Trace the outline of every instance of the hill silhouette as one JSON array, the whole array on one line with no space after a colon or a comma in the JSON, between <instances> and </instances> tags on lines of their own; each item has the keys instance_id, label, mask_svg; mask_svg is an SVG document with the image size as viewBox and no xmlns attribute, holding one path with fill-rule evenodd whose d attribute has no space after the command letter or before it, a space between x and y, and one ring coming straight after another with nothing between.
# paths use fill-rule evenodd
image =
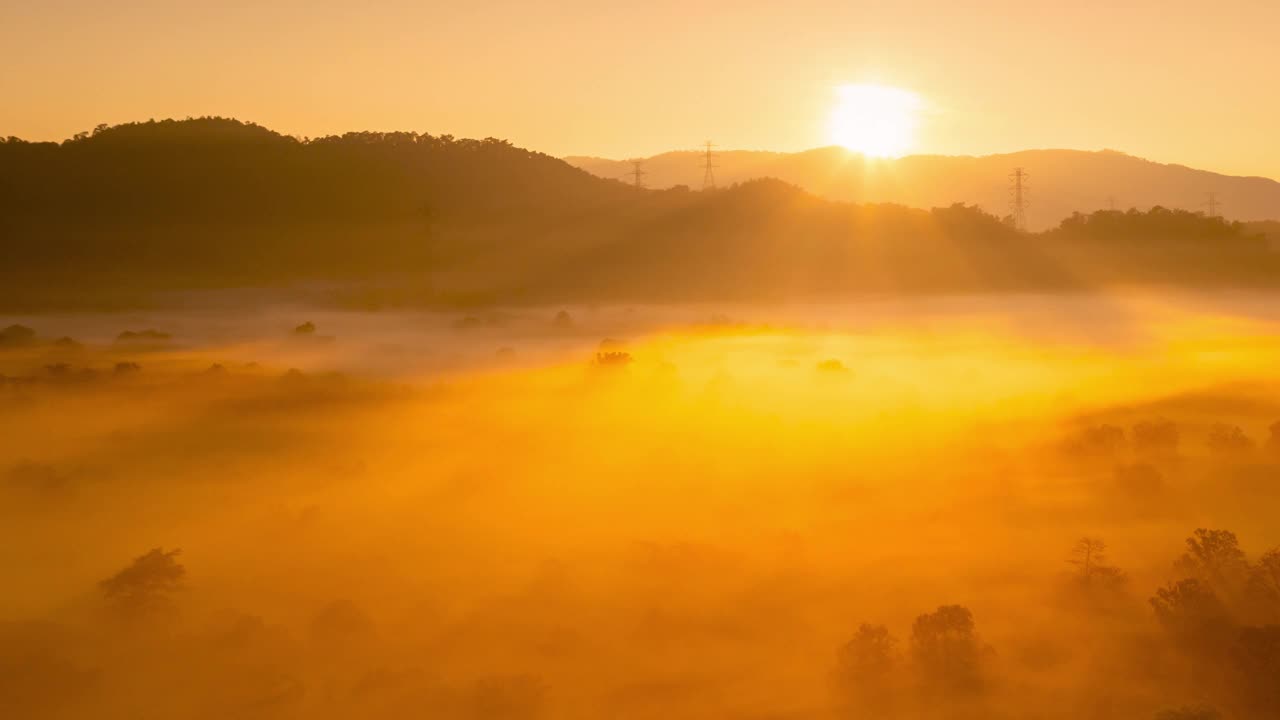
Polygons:
<instances>
[{"instance_id":1,"label":"hill silhouette","mask_svg":"<svg viewBox=\"0 0 1280 720\"><path fill-rule=\"evenodd\" d=\"M1162 208L1072 216L1048 233L1023 234L978 208L948 200L927 211L898 204L834 202L778 179L753 180L705 194L682 186L643 191L497 139L472 140L405 132L361 132L321 138L294 138L236 119L203 118L104 126L61 143L30 143L12 137L0 144L0 239L6 259L0 271L0 303L9 308L42 308L67 303L130 304L146 293L199 288L324 286L342 288L343 301L370 304L429 304L802 297L871 292L1034 290L1089 287L1104 283L1160 282L1205 285L1274 284L1278 259L1256 229L1199 214ZM922 194L947 195L947 186L919 179Z\"/></svg>"},{"instance_id":2,"label":"hill silhouette","mask_svg":"<svg viewBox=\"0 0 1280 720\"><path fill-rule=\"evenodd\" d=\"M1207 193L1215 191L1222 202L1222 213L1229 219L1252 221L1280 218L1280 182L1262 177L1235 177L1176 165L1160 164L1115 151L1035 150L979 157L920 155L891 159L869 159L837 146L796 153L733 151L717 153L717 180L725 184L763 177L776 177L828 199L853 202L896 203L916 207L935 207L962 201L1003 217L1008 211L1008 175L1014 167L1024 167L1031 173L1028 224L1032 230L1049 229L1075 212L1134 207L1144 210L1156 206L1197 210L1206 209ZM647 184L656 188L685 184L701 188L703 158L698 152L670 152L645 159ZM632 168L629 162L589 157L567 157L567 162L602 177L621 177Z\"/></svg>"}]
</instances>

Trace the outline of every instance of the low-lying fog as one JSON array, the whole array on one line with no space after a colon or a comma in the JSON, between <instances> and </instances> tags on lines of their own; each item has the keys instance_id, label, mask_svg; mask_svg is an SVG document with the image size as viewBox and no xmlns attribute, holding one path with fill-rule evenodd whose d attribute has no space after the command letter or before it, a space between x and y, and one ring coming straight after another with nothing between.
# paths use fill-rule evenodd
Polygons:
<instances>
[{"instance_id":1,"label":"low-lying fog","mask_svg":"<svg viewBox=\"0 0 1280 720\"><path fill-rule=\"evenodd\" d=\"M0 557L7 574L0 612L0 716L27 718L1154 718L1277 718L1280 710L1280 424L1280 303L1270 295L888 299L841 306L562 307L445 313L355 313L297 307L246 309L222 302L180 312L0 318L0 443Z\"/></svg>"}]
</instances>

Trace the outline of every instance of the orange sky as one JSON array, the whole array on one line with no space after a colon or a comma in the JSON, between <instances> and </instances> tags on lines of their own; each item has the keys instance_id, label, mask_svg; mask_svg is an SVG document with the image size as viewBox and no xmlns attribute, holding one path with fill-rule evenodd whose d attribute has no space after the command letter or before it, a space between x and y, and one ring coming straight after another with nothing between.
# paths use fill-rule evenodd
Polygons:
<instances>
[{"instance_id":1,"label":"orange sky","mask_svg":"<svg viewBox=\"0 0 1280 720\"><path fill-rule=\"evenodd\" d=\"M210 114L239 117L294 135L316 135L355 129L407 129L464 136L498 136L547 153L624 157L692 147L709 136L725 148L796 150L828 144L827 118L840 83L876 82L913 89L929 103L916 151L950 154L981 154L1039 147L1114 148L1149 158L1231 173L1280 177L1280 2L1273 0L1064 2L795 0L785 2L563 1L487 2L280 0L214 2L45 0L8 6L0 23L0 135L57 140L104 122Z\"/></svg>"}]
</instances>

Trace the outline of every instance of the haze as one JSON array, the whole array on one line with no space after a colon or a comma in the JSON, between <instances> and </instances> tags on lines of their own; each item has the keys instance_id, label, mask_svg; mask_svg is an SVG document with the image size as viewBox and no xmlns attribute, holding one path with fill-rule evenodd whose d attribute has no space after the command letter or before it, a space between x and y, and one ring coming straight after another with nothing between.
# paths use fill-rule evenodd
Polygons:
<instances>
[{"instance_id":1,"label":"haze","mask_svg":"<svg viewBox=\"0 0 1280 720\"><path fill-rule=\"evenodd\" d=\"M978 155L1032 148L1119 149L1147 158L1244 175L1280 176L1280 146L1273 137L1280 101L1267 85L1267 69L1275 66L1275 29L1280 23L1280 6L1265 0L1226 0L1210 9L1192 0L1058 3L1005 1L884 3L855 1L652 3L630 6L573 1L450 3L269 0L251 3L51 0L8 7L0 32L7 59L0 69L0 133L56 141L96 126L150 118L226 115L253 120L296 136L315 136L357 129L426 131L468 137L500 137L553 154L625 158L694 147L709 136L724 148L792 151L833 144L826 127L840 84L873 83L908 88L925 98L930 107L913 153Z\"/></svg>"},{"instance_id":2,"label":"haze","mask_svg":"<svg viewBox=\"0 0 1280 720\"><path fill-rule=\"evenodd\" d=\"M1275 720L1280 717L1280 170L1274 134L1274 4L800 3L775 4L401 3L31 3L0 15L0 411L0 720Z\"/></svg>"}]
</instances>

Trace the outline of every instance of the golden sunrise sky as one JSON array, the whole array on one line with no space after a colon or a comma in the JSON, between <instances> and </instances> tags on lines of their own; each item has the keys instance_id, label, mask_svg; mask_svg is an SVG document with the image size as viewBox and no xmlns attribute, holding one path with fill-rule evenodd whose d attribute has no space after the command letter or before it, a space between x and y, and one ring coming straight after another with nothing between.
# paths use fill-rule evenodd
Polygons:
<instances>
[{"instance_id":1,"label":"golden sunrise sky","mask_svg":"<svg viewBox=\"0 0 1280 720\"><path fill-rule=\"evenodd\" d=\"M545 153L623 157L690 148L710 137L723 148L797 150L832 144L829 122L840 84L874 83L912 90L925 103L911 153L982 154L1030 148L1118 149L1140 156L1235 174L1280 175L1280 0L1070 2L793 0L786 2L609 2L601 1L485 2L286 0L207 2L44 0L8 5L1 20L0 135L59 140L100 123L213 114L249 120L295 135L402 129L460 136L496 136Z\"/></svg>"}]
</instances>

